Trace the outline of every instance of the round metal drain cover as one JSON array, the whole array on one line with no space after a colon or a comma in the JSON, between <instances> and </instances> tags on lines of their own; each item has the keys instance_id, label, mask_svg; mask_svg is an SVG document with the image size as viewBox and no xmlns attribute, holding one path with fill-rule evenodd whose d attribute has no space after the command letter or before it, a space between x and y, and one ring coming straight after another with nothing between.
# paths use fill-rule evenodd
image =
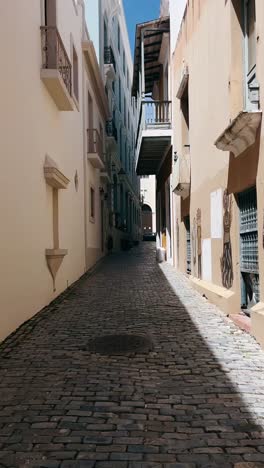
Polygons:
<instances>
[{"instance_id":1,"label":"round metal drain cover","mask_svg":"<svg viewBox=\"0 0 264 468\"><path fill-rule=\"evenodd\" d=\"M89 343L89 350L93 353L97 353L105 355L116 355L130 353L144 353L149 352L153 350L153 344L150 338L144 336L134 335L122 334L120 335L108 335L96 338Z\"/></svg>"}]
</instances>

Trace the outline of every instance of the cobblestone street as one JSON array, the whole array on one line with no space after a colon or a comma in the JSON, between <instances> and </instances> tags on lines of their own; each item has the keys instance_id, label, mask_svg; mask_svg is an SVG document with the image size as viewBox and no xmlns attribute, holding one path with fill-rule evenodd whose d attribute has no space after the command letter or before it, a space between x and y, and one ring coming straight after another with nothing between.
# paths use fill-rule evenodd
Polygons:
<instances>
[{"instance_id":1,"label":"cobblestone street","mask_svg":"<svg viewBox=\"0 0 264 468\"><path fill-rule=\"evenodd\" d=\"M192 290L184 276L177 274L170 265L164 264L160 267L155 260L154 244L146 243L128 252L108 257L92 275L84 277L69 292L22 327L0 347L0 467L97 468L186 468L211 466L245 468L264 466L264 354L253 338L241 331L218 310ZM96 337L126 334L146 336L152 344L151 350L127 353L101 354L91 352L90 343Z\"/></svg>"}]
</instances>

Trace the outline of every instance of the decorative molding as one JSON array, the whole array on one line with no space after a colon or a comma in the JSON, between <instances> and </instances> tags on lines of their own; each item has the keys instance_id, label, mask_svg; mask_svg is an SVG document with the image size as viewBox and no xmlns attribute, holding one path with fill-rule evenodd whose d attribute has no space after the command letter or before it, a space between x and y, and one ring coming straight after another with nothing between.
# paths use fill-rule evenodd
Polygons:
<instances>
[{"instance_id":1,"label":"decorative molding","mask_svg":"<svg viewBox=\"0 0 264 468\"><path fill-rule=\"evenodd\" d=\"M66 189L69 183L69 179L61 173L55 161L53 161L50 157L46 155L45 159L44 168L44 176L47 184L52 187L52 199L53 221L53 249L46 249L45 253L47 264L53 280L53 287L54 291L56 290L55 283L56 276L59 269L65 256L67 255L68 251L64 249L59 249L59 202L58 197L59 189Z\"/></svg>"},{"instance_id":2,"label":"decorative molding","mask_svg":"<svg viewBox=\"0 0 264 468\"><path fill-rule=\"evenodd\" d=\"M241 154L248 148L255 143L256 139L257 131L259 127L261 121L262 115L262 111L242 111L236 116L224 131L218 138L215 142L215 146L219 149L223 151L228 151L234 154L235 158Z\"/></svg>"},{"instance_id":3,"label":"decorative molding","mask_svg":"<svg viewBox=\"0 0 264 468\"><path fill-rule=\"evenodd\" d=\"M57 273L61 265L64 258L68 253L68 250L64 249L55 248L53 249L46 249L45 253L46 257L47 264L53 280L54 291L56 290L55 285L55 281Z\"/></svg>"},{"instance_id":4,"label":"decorative molding","mask_svg":"<svg viewBox=\"0 0 264 468\"><path fill-rule=\"evenodd\" d=\"M66 189L70 181L58 168L57 164L48 156L46 156L44 166L44 176L47 184L56 189Z\"/></svg>"},{"instance_id":5,"label":"decorative molding","mask_svg":"<svg viewBox=\"0 0 264 468\"><path fill-rule=\"evenodd\" d=\"M181 79L180 83L176 96L179 99L181 99L185 90L189 80L189 70L188 65L184 64L186 65L183 66Z\"/></svg>"}]
</instances>

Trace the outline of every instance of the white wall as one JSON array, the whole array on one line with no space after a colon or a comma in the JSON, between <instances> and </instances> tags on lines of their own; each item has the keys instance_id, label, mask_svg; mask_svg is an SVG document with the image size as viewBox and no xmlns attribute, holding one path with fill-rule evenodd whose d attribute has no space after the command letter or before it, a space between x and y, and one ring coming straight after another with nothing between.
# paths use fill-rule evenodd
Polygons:
<instances>
[{"instance_id":1,"label":"white wall","mask_svg":"<svg viewBox=\"0 0 264 468\"><path fill-rule=\"evenodd\" d=\"M27 0L27 9L24 2L16 0L4 2L0 17L0 27L3 37L8 37L8 45L1 40L0 49L2 65L5 72L1 78L1 128L0 149L1 159L0 208L1 218L0 241L0 340L46 305L85 272L84 238L84 218L82 113L76 106L72 112L60 112L40 78L41 60L41 41L40 28L42 21L40 1ZM56 277L56 291L53 291L53 282L46 263L45 249L53 248L52 210L52 189L46 184L43 167L46 155L50 156L70 181L67 190L59 190L59 234L60 248L68 250L68 254L64 259ZM82 56L81 45L82 19L80 6L77 15L72 0L58 0L58 27L68 55L71 57L71 40L73 40L79 60L79 100L82 100L81 72ZM79 180L79 189L75 190L74 177L77 170ZM10 24L17 34L10 34Z\"/></svg>"},{"instance_id":2,"label":"white wall","mask_svg":"<svg viewBox=\"0 0 264 468\"><path fill-rule=\"evenodd\" d=\"M171 30L170 34L171 44L171 53L173 53L175 49L177 39L180 28L181 23L186 6L187 2L187 0L170 0L170 18Z\"/></svg>"}]
</instances>

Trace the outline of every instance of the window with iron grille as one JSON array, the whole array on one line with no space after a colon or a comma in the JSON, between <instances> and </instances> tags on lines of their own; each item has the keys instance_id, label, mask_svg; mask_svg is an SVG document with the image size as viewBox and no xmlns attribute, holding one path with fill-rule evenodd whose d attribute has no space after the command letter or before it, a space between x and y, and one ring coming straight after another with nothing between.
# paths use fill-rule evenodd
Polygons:
<instances>
[{"instance_id":1,"label":"window with iron grille","mask_svg":"<svg viewBox=\"0 0 264 468\"><path fill-rule=\"evenodd\" d=\"M259 301L259 271L258 248L258 230L257 207L257 198L256 187L241 193L238 196L238 201L240 213L240 259L241 281L242 282L241 293L242 307L245 308L250 304Z\"/></svg>"},{"instance_id":2,"label":"window with iron grille","mask_svg":"<svg viewBox=\"0 0 264 468\"><path fill-rule=\"evenodd\" d=\"M188 216L187 215L184 219L184 223L186 231L186 268L187 274L190 274L191 272L191 243L190 224L190 217Z\"/></svg>"}]
</instances>

